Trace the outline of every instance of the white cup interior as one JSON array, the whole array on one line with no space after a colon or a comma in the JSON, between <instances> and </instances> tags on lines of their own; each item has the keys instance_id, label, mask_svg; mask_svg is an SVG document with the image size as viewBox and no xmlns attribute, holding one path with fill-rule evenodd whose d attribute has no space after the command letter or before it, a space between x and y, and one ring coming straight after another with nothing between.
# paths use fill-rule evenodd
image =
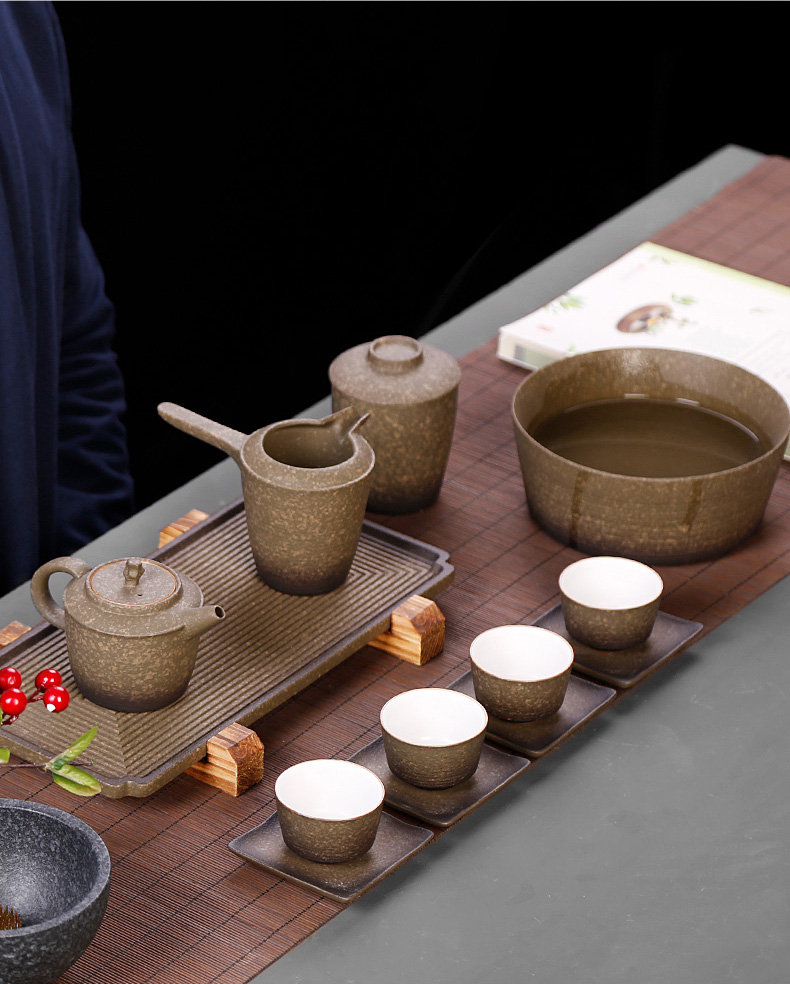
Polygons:
<instances>
[{"instance_id":1,"label":"white cup interior","mask_svg":"<svg viewBox=\"0 0 790 984\"><path fill-rule=\"evenodd\" d=\"M482 670L500 679L524 682L533 682L553 678L568 669L573 663L574 653L572 646L561 636L550 630L534 626L508 625L495 627L482 633L473 640L470 647L470 659Z\"/></svg>"},{"instance_id":2,"label":"white cup interior","mask_svg":"<svg viewBox=\"0 0 790 984\"><path fill-rule=\"evenodd\" d=\"M660 596L663 590L663 582L659 574L650 567L637 561L620 557L598 556L581 559L565 568L559 576L559 589L571 599L590 608L610 610L624 610L639 607L654 601Z\"/></svg>"},{"instance_id":3,"label":"white cup interior","mask_svg":"<svg viewBox=\"0 0 790 984\"><path fill-rule=\"evenodd\" d=\"M303 762L286 769L278 778L275 785L275 793L278 800L301 815L316 819L333 820L347 820L366 815L379 806L385 795L383 783L372 771L356 763L340 760L318 759Z\"/></svg>"},{"instance_id":4,"label":"white cup interior","mask_svg":"<svg viewBox=\"0 0 790 984\"><path fill-rule=\"evenodd\" d=\"M457 744L474 737L484 730L488 722L487 712L475 699L459 692L437 688L425 688L404 692L389 700L381 709L380 720L382 728L395 737L406 743L423 746L439 747Z\"/></svg>"}]
</instances>

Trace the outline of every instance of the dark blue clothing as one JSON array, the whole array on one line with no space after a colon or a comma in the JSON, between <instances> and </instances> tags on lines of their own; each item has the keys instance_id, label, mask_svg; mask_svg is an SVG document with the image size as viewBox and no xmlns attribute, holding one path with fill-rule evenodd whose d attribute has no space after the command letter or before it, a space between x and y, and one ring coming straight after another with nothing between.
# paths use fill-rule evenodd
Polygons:
<instances>
[{"instance_id":1,"label":"dark blue clothing","mask_svg":"<svg viewBox=\"0 0 790 984\"><path fill-rule=\"evenodd\" d=\"M114 332L114 311L104 292L103 273L81 224L78 173L71 133L71 109L65 49L54 8L45 2L5 3L0 3L0 594L29 577L40 562L71 552L132 513L132 492L124 429L119 418L124 409L123 381L111 345Z\"/></svg>"}]
</instances>

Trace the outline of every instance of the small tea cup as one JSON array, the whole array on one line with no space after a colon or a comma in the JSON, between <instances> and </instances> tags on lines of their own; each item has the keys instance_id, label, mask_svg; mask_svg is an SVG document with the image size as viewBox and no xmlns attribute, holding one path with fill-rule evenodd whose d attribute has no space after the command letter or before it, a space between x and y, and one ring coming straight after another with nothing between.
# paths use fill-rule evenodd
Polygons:
<instances>
[{"instance_id":1,"label":"small tea cup","mask_svg":"<svg viewBox=\"0 0 790 984\"><path fill-rule=\"evenodd\" d=\"M477 699L495 717L508 721L527 722L550 716L558 711L564 700L574 658L573 648L562 636L550 630L534 626L506 625L487 629L473 640L470 647L472 678Z\"/></svg>"},{"instance_id":2,"label":"small tea cup","mask_svg":"<svg viewBox=\"0 0 790 984\"><path fill-rule=\"evenodd\" d=\"M572 637L593 648L603 650L620 650L633 647L645 641L651 634L658 612L663 585L660 575L650 567L638 561L616 556L594 556L577 561L564 569L558 579L566 628Z\"/></svg>"},{"instance_id":3,"label":"small tea cup","mask_svg":"<svg viewBox=\"0 0 790 984\"><path fill-rule=\"evenodd\" d=\"M438 688L425 688L407 691L390 699L381 709L380 720L384 748L390 771L413 786L429 789L443 789L451 787L471 777L477 770L489 717L480 703L473 698L455 691Z\"/></svg>"},{"instance_id":4,"label":"small tea cup","mask_svg":"<svg viewBox=\"0 0 790 984\"><path fill-rule=\"evenodd\" d=\"M316 759L299 763L285 770L275 782L275 796L283 840L292 851L309 860L325 863L341 863L359 857L371 848L375 840L381 814L385 792L384 784L373 772L358 764L342 760Z\"/></svg>"}]
</instances>

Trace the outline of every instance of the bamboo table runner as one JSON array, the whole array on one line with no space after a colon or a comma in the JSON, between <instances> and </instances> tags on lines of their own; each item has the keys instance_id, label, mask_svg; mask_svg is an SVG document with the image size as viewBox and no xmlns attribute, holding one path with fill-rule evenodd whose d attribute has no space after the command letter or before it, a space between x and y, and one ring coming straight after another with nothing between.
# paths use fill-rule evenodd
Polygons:
<instances>
[{"instance_id":1,"label":"bamboo table runner","mask_svg":"<svg viewBox=\"0 0 790 984\"><path fill-rule=\"evenodd\" d=\"M421 668L367 647L255 726L267 749L263 782L235 800L185 775L145 800L75 799L33 769L5 770L1 777L3 797L34 798L77 814L101 834L113 859L112 890L106 918L92 946L62 979L67 984L209 984L243 984L334 916L343 906L244 863L227 849L228 841L265 820L274 811L273 782L285 767L313 757L349 757L378 736L378 710L387 699L404 689L449 684L468 668L468 643L481 631L499 623L529 623L558 602L557 579L562 568L582 554L562 547L529 518L512 432L509 403L525 371L496 359L493 339L461 360L463 375L455 441L440 501L428 510L410 516L374 519L449 551L455 570L455 583L436 599L448 622L444 652ZM790 286L790 161L769 157L743 177L651 239L656 242ZM658 568L667 586L662 611L703 623L706 634L790 572L790 465L783 463L761 530L748 542L718 561ZM533 767L552 768L550 753ZM570 740L585 741L584 729ZM387 881L372 891L387 892Z\"/></svg>"}]
</instances>

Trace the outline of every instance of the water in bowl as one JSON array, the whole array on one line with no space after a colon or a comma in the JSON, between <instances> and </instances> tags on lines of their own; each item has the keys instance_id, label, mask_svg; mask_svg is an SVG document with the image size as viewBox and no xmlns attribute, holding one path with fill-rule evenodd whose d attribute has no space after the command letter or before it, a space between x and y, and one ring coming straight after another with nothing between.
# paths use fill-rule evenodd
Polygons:
<instances>
[{"instance_id":1,"label":"water in bowl","mask_svg":"<svg viewBox=\"0 0 790 984\"><path fill-rule=\"evenodd\" d=\"M540 444L559 455L582 465L606 472L641 477L683 477L717 472L744 464L764 454L768 447L747 427L725 415L685 401L656 399L644 397L626 397L582 404L565 410L538 423L530 433Z\"/></svg>"}]
</instances>

